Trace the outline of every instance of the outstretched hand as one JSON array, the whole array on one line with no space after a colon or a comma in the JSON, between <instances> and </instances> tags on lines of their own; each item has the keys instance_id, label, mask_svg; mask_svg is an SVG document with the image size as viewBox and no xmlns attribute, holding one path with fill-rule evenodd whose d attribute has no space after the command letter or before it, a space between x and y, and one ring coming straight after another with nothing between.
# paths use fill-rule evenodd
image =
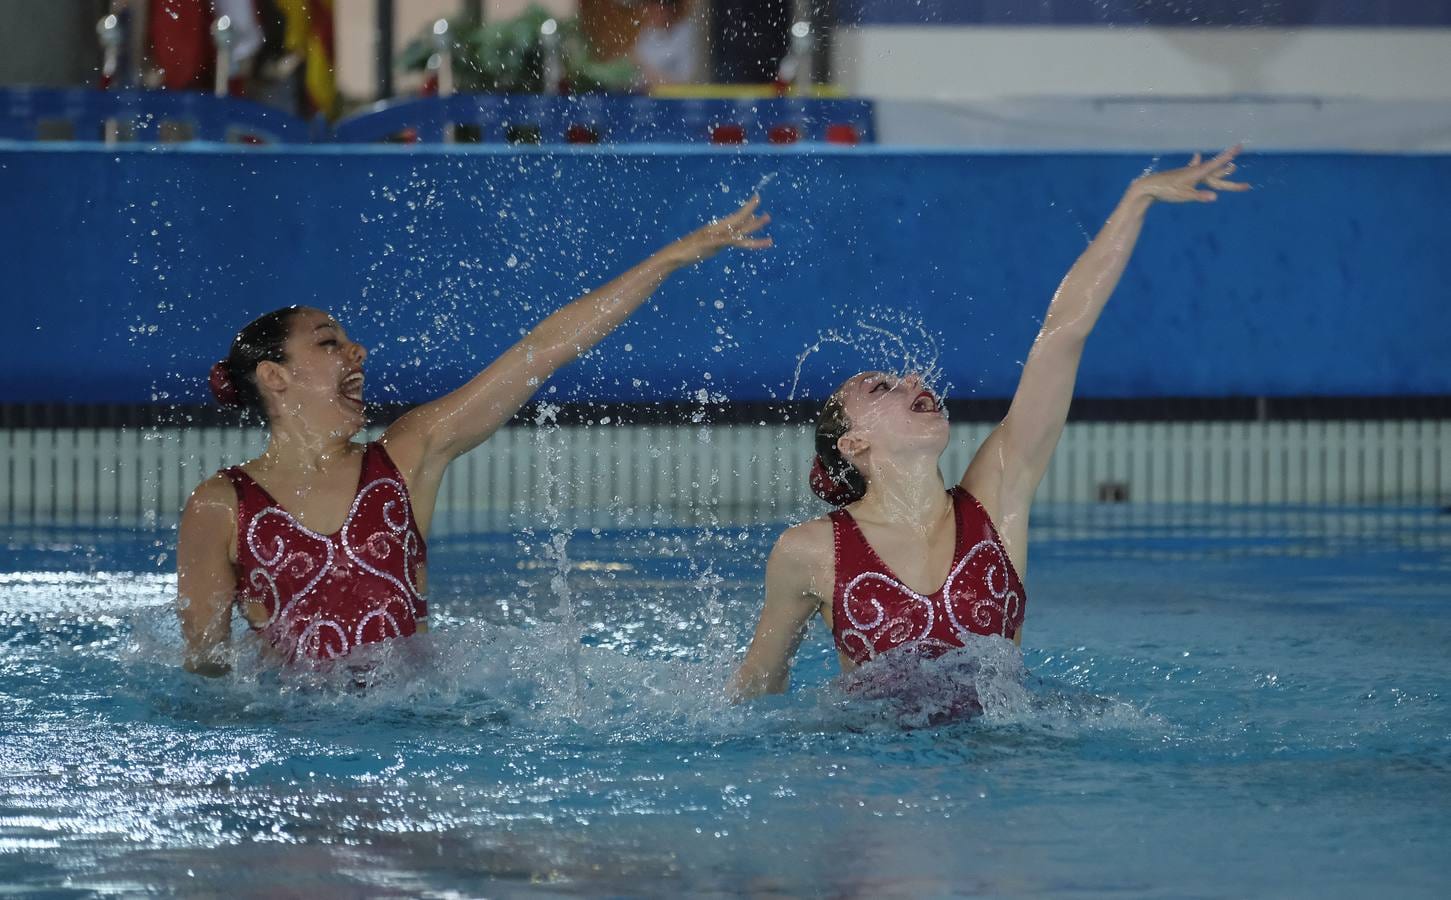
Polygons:
<instances>
[{"instance_id":1,"label":"outstretched hand","mask_svg":"<svg viewBox=\"0 0 1451 900\"><path fill-rule=\"evenodd\" d=\"M735 247L752 250L761 250L772 246L772 238L756 235L772 219L768 213L755 214L761 202L760 195L756 194L729 216L711 222L673 243L666 252L682 265L689 265L709 259L725 247Z\"/></svg>"},{"instance_id":2,"label":"outstretched hand","mask_svg":"<svg viewBox=\"0 0 1451 900\"><path fill-rule=\"evenodd\" d=\"M1237 170L1233 160L1243 150L1239 144L1226 150L1207 162L1201 162L1200 154L1195 154L1187 167L1142 176L1133 183L1131 192L1150 199L1176 203L1191 202L1211 202L1216 200L1219 191L1240 192L1250 190L1250 184L1227 180Z\"/></svg>"}]
</instances>

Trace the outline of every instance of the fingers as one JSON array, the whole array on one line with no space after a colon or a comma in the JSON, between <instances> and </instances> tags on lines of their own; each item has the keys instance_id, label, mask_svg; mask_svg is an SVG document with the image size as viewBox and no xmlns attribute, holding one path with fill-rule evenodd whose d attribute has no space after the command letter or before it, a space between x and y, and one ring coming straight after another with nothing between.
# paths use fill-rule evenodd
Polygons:
<instances>
[{"instance_id":1,"label":"fingers","mask_svg":"<svg viewBox=\"0 0 1451 900\"><path fill-rule=\"evenodd\" d=\"M1191 164L1191 168L1197 167L1205 174L1218 171L1231 164L1233 159L1243 150L1242 144L1236 144L1222 152L1207 163L1199 164L1200 154L1195 154L1194 160Z\"/></svg>"},{"instance_id":2,"label":"fingers","mask_svg":"<svg viewBox=\"0 0 1451 900\"><path fill-rule=\"evenodd\" d=\"M763 214L759 216L753 216L748 221L738 222L729 220L723 223L722 238L725 242L733 244L740 240L748 238L766 226L771 220L770 214Z\"/></svg>"},{"instance_id":3,"label":"fingers","mask_svg":"<svg viewBox=\"0 0 1451 900\"><path fill-rule=\"evenodd\" d=\"M769 213L756 214L761 202L760 194L754 194L733 213L707 227L707 231L714 233L712 240L716 247L729 246L751 250L762 250L773 246L773 240L768 236L754 236L773 220Z\"/></svg>"},{"instance_id":4,"label":"fingers","mask_svg":"<svg viewBox=\"0 0 1451 900\"><path fill-rule=\"evenodd\" d=\"M1242 192L1253 189L1251 185L1246 183L1229 181L1219 178L1205 178L1205 184L1217 191Z\"/></svg>"},{"instance_id":5,"label":"fingers","mask_svg":"<svg viewBox=\"0 0 1451 900\"><path fill-rule=\"evenodd\" d=\"M772 220L770 215L766 213L755 215L761 201L759 194L753 194L739 209L716 224L724 227L727 234L732 238L750 234L759 230Z\"/></svg>"},{"instance_id":6,"label":"fingers","mask_svg":"<svg viewBox=\"0 0 1451 900\"><path fill-rule=\"evenodd\" d=\"M757 250L767 249L773 245L773 239L769 237L755 238L748 238L742 237L732 241L733 246L744 249Z\"/></svg>"},{"instance_id":7,"label":"fingers","mask_svg":"<svg viewBox=\"0 0 1451 900\"><path fill-rule=\"evenodd\" d=\"M736 229L739 234L750 234L760 230L771 221L771 217L769 213L764 213L759 216L754 216L748 221L742 224Z\"/></svg>"},{"instance_id":8,"label":"fingers","mask_svg":"<svg viewBox=\"0 0 1451 900\"><path fill-rule=\"evenodd\" d=\"M1228 177L1238 170L1234 163L1230 162L1213 172L1208 174L1202 179L1206 185L1215 190L1220 191L1243 192L1251 189L1250 185L1245 183L1230 181Z\"/></svg>"},{"instance_id":9,"label":"fingers","mask_svg":"<svg viewBox=\"0 0 1451 900\"><path fill-rule=\"evenodd\" d=\"M759 193L755 193L735 212L728 217L729 220L742 220L751 217L760 204L761 200Z\"/></svg>"}]
</instances>

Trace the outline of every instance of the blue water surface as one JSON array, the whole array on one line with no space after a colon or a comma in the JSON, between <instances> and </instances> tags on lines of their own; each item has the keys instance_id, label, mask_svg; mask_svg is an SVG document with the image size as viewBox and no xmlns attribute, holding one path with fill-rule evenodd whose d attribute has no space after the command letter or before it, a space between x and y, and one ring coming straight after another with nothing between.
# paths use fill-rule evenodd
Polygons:
<instances>
[{"instance_id":1,"label":"blue water surface","mask_svg":"<svg viewBox=\"0 0 1451 900\"><path fill-rule=\"evenodd\" d=\"M1282 897L1445 896L1451 828L1451 521L1432 510L1272 510L1114 506L1037 512L1023 653L992 639L914 674L911 701L871 700L838 685L831 642L818 622L803 645L789 695L733 708L720 693L759 612L762 560L780 526L476 533L437 537L431 547L433 633L378 650L365 677L345 671L285 675L260 666L239 631L237 671L218 681L183 674L173 611L174 531L37 527L0 530L0 885L49 896L113 893L370 896L544 894L860 896ZM968 689L982 700L983 715L934 726L933 698Z\"/></svg>"}]
</instances>

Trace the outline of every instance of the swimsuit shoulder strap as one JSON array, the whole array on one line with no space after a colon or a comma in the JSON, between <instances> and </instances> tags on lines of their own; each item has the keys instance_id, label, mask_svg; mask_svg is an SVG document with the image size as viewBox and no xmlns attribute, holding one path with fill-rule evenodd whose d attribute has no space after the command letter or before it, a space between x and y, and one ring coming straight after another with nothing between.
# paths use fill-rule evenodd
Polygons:
<instances>
[{"instance_id":1,"label":"swimsuit shoulder strap","mask_svg":"<svg viewBox=\"0 0 1451 900\"><path fill-rule=\"evenodd\" d=\"M236 497L235 533L237 564L241 566L247 565L249 549L246 539L247 525L260 511L271 505L271 499L261 487L241 466L237 465L220 470L219 474L224 475L232 484Z\"/></svg>"},{"instance_id":2,"label":"swimsuit shoulder strap","mask_svg":"<svg viewBox=\"0 0 1451 900\"><path fill-rule=\"evenodd\" d=\"M959 544L964 551L982 540L987 539L1001 544L1001 539L991 518L985 508L975 496L960 487L955 487L958 516Z\"/></svg>"},{"instance_id":3,"label":"swimsuit shoulder strap","mask_svg":"<svg viewBox=\"0 0 1451 900\"><path fill-rule=\"evenodd\" d=\"M849 511L843 507L830 512L833 529L834 559L834 597L838 600L847 583L861 573L876 570L875 555L859 525Z\"/></svg>"},{"instance_id":4,"label":"swimsuit shoulder strap","mask_svg":"<svg viewBox=\"0 0 1451 900\"><path fill-rule=\"evenodd\" d=\"M836 508L829 513L833 534L833 578L831 628L834 635L841 631L840 619L845 586L857 573L860 562L860 554L855 544L861 540L859 529L850 514L843 508Z\"/></svg>"},{"instance_id":5,"label":"swimsuit shoulder strap","mask_svg":"<svg viewBox=\"0 0 1451 900\"><path fill-rule=\"evenodd\" d=\"M414 533L419 545L419 559L426 558L426 543L417 520L412 498L406 479L380 440L375 440L365 445L359 488L360 492L379 479L389 479L397 484L408 509L408 528Z\"/></svg>"},{"instance_id":6,"label":"swimsuit shoulder strap","mask_svg":"<svg viewBox=\"0 0 1451 900\"><path fill-rule=\"evenodd\" d=\"M839 583L845 562L845 569L856 570L862 569L867 561L870 548L860 527L849 511L844 508L838 508L829 513L833 526L834 549L837 566Z\"/></svg>"},{"instance_id":7,"label":"swimsuit shoulder strap","mask_svg":"<svg viewBox=\"0 0 1451 900\"><path fill-rule=\"evenodd\" d=\"M239 464L238 466L232 466L219 470L218 474L222 475L229 480L240 497L242 492L249 484L252 481Z\"/></svg>"},{"instance_id":8,"label":"swimsuit shoulder strap","mask_svg":"<svg viewBox=\"0 0 1451 900\"><path fill-rule=\"evenodd\" d=\"M243 521L258 510L270 505L271 501L265 490L239 465L219 470L231 482L237 498L239 522Z\"/></svg>"},{"instance_id":9,"label":"swimsuit shoulder strap","mask_svg":"<svg viewBox=\"0 0 1451 900\"><path fill-rule=\"evenodd\" d=\"M394 479L407 491L407 485L401 471L393 460L381 441L372 441L365 445L363 464L364 477L361 483L366 483L378 478L389 478Z\"/></svg>"},{"instance_id":10,"label":"swimsuit shoulder strap","mask_svg":"<svg viewBox=\"0 0 1451 900\"><path fill-rule=\"evenodd\" d=\"M975 542L971 538L974 513L981 508L974 497L960 486L954 486L947 491L953 500L956 531L956 543L954 551L954 566Z\"/></svg>"}]
</instances>

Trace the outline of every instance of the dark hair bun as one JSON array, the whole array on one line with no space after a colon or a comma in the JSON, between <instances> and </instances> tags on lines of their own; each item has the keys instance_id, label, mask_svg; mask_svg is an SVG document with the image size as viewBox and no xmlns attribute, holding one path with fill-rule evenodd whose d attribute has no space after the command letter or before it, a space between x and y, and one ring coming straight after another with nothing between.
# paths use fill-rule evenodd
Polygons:
<instances>
[{"instance_id":1,"label":"dark hair bun","mask_svg":"<svg viewBox=\"0 0 1451 900\"><path fill-rule=\"evenodd\" d=\"M212 366L209 375L209 386L215 399L221 407L232 408L241 406L241 399L228 369L226 361L219 361Z\"/></svg>"},{"instance_id":2,"label":"dark hair bun","mask_svg":"<svg viewBox=\"0 0 1451 900\"><path fill-rule=\"evenodd\" d=\"M834 477L828 470L821 457L818 455L814 457L809 479L811 488L816 495L829 504L836 507L844 507L861 499L865 493L855 485Z\"/></svg>"}]
</instances>

